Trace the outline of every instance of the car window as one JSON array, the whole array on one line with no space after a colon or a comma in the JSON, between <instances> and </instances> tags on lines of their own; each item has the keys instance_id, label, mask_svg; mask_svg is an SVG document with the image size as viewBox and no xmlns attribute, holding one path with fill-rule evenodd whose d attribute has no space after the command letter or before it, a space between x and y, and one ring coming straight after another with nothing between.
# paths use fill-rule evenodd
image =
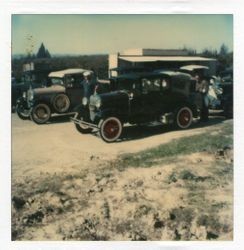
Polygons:
<instances>
[{"instance_id":1,"label":"car window","mask_svg":"<svg viewBox=\"0 0 244 250\"><path fill-rule=\"evenodd\" d=\"M155 78L151 79L143 78L142 81L142 89L143 93L156 92L160 91L161 89L161 79L159 78Z\"/></svg>"},{"instance_id":2,"label":"car window","mask_svg":"<svg viewBox=\"0 0 244 250\"><path fill-rule=\"evenodd\" d=\"M58 84L59 85L63 85L64 83L62 78L53 77L48 79L50 80L50 81L52 85Z\"/></svg>"},{"instance_id":3,"label":"car window","mask_svg":"<svg viewBox=\"0 0 244 250\"><path fill-rule=\"evenodd\" d=\"M83 81L84 77L82 74L74 74L72 75L66 75L66 84L71 87L81 87L81 82Z\"/></svg>"},{"instance_id":4,"label":"car window","mask_svg":"<svg viewBox=\"0 0 244 250\"><path fill-rule=\"evenodd\" d=\"M178 92L184 94L188 94L188 93L190 90L191 84L190 80L182 77L177 77L173 79L172 90L173 91Z\"/></svg>"},{"instance_id":5,"label":"car window","mask_svg":"<svg viewBox=\"0 0 244 250\"><path fill-rule=\"evenodd\" d=\"M137 85L137 83L135 79L119 79L118 82L118 89L121 90L125 90L132 91Z\"/></svg>"}]
</instances>

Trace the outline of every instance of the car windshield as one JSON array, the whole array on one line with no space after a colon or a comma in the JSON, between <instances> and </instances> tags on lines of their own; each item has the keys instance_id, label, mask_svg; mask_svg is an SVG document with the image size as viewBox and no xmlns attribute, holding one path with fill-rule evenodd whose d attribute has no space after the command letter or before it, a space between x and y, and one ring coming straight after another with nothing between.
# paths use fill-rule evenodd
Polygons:
<instances>
[{"instance_id":1,"label":"car windshield","mask_svg":"<svg viewBox=\"0 0 244 250\"><path fill-rule=\"evenodd\" d=\"M51 77L50 79L49 77L49 83L50 81L51 85L63 85L64 83L62 78L55 77Z\"/></svg>"},{"instance_id":2,"label":"car windshield","mask_svg":"<svg viewBox=\"0 0 244 250\"><path fill-rule=\"evenodd\" d=\"M118 79L117 84L118 84L117 87L118 85L118 90L125 90L132 91L132 90L136 88L134 87L138 84L135 83L137 83L136 79L128 79L124 78L126 79Z\"/></svg>"}]
</instances>

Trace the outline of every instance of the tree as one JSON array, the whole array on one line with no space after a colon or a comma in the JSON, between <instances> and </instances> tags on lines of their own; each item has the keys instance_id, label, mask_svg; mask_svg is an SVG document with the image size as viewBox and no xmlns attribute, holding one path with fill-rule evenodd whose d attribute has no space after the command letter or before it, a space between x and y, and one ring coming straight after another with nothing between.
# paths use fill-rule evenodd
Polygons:
<instances>
[{"instance_id":1,"label":"tree","mask_svg":"<svg viewBox=\"0 0 244 250\"><path fill-rule=\"evenodd\" d=\"M196 50L192 48L188 47L184 45L183 49L182 50L187 52L189 56L193 56L196 55Z\"/></svg>"},{"instance_id":2,"label":"tree","mask_svg":"<svg viewBox=\"0 0 244 250\"><path fill-rule=\"evenodd\" d=\"M218 53L217 50L213 49L209 48L211 49L206 48L202 50L201 55L204 56L212 58L217 58Z\"/></svg>"},{"instance_id":3,"label":"tree","mask_svg":"<svg viewBox=\"0 0 244 250\"><path fill-rule=\"evenodd\" d=\"M37 53L37 58L51 58L51 56L49 52L45 47L43 43L41 43L41 45Z\"/></svg>"},{"instance_id":4,"label":"tree","mask_svg":"<svg viewBox=\"0 0 244 250\"><path fill-rule=\"evenodd\" d=\"M26 59L31 59L35 57L34 52L33 54L34 44L34 39L32 35L28 34L26 37Z\"/></svg>"},{"instance_id":5,"label":"tree","mask_svg":"<svg viewBox=\"0 0 244 250\"><path fill-rule=\"evenodd\" d=\"M219 55L222 56L226 56L228 52L228 47L224 44L222 44L220 48L220 50Z\"/></svg>"},{"instance_id":6,"label":"tree","mask_svg":"<svg viewBox=\"0 0 244 250\"><path fill-rule=\"evenodd\" d=\"M224 70L229 67L233 67L233 52L228 52L228 47L224 44L222 44L219 51L218 60L219 63L218 68L218 72L220 72Z\"/></svg>"},{"instance_id":7,"label":"tree","mask_svg":"<svg viewBox=\"0 0 244 250\"><path fill-rule=\"evenodd\" d=\"M51 56L48 50L46 48L46 56L47 58L51 58Z\"/></svg>"}]
</instances>

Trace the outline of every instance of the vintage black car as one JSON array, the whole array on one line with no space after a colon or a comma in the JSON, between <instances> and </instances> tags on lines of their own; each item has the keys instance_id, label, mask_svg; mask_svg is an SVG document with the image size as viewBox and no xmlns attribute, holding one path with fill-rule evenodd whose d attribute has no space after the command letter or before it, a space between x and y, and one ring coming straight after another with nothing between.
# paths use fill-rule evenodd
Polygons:
<instances>
[{"instance_id":1,"label":"vintage black car","mask_svg":"<svg viewBox=\"0 0 244 250\"><path fill-rule=\"evenodd\" d=\"M61 71L51 72L48 76L48 82L47 87L37 88L31 88L24 92L22 97L17 100L16 112L21 119L27 119L30 117L35 123L40 124L46 123L50 118L53 113L62 114L66 114L72 112L74 112L74 108L81 103L83 95L83 89L81 83L83 79L83 72L89 72L92 74L93 72L88 70L82 69L67 69Z\"/></svg>"},{"instance_id":2,"label":"vintage black car","mask_svg":"<svg viewBox=\"0 0 244 250\"><path fill-rule=\"evenodd\" d=\"M26 80L23 76L20 82L18 82L14 79L12 79L11 84L11 99L12 111L15 111L17 103L17 100L22 97L24 92L27 92L30 87L32 88L36 88L45 87L46 85L46 83L44 82L36 83Z\"/></svg>"},{"instance_id":3,"label":"vintage black car","mask_svg":"<svg viewBox=\"0 0 244 250\"><path fill-rule=\"evenodd\" d=\"M88 133L97 128L102 139L107 142L115 142L120 136L123 129L123 124L127 123L134 124L139 124L157 121L163 124L174 124L181 129L185 129L191 126L194 117L197 117L202 106L201 94L195 92L195 87L196 81L189 75L184 73L169 71L156 71L158 72L137 73L124 75L116 77L110 79L111 88L111 92L100 94L95 94L90 97L89 106L85 100L84 105L80 107L79 111L72 119L78 131L82 133Z\"/></svg>"}]
</instances>

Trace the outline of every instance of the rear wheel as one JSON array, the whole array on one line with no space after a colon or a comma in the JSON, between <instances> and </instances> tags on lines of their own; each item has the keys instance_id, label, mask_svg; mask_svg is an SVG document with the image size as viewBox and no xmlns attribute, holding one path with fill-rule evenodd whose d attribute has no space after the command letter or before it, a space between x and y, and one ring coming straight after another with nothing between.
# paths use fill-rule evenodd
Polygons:
<instances>
[{"instance_id":1,"label":"rear wheel","mask_svg":"<svg viewBox=\"0 0 244 250\"><path fill-rule=\"evenodd\" d=\"M99 126L99 132L102 139L106 142L113 142L117 140L120 136L122 132L122 127L123 127L121 122L118 118L114 117L109 117L104 120L101 120Z\"/></svg>"},{"instance_id":2,"label":"rear wheel","mask_svg":"<svg viewBox=\"0 0 244 250\"><path fill-rule=\"evenodd\" d=\"M75 122L75 126L77 130L77 131L83 134L91 133L92 132L92 128L90 128L90 127L83 124L76 124ZM81 119L81 114L77 113L75 116L76 119Z\"/></svg>"},{"instance_id":3,"label":"rear wheel","mask_svg":"<svg viewBox=\"0 0 244 250\"><path fill-rule=\"evenodd\" d=\"M232 119L233 117L233 104L229 104L229 103L225 105L224 108L224 114L227 120L228 119Z\"/></svg>"},{"instance_id":4,"label":"rear wheel","mask_svg":"<svg viewBox=\"0 0 244 250\"><path fill-rule=\"evenodd\" d=\"M47 122L50 118L51 116L51 112L49 106L45 104L37 104L32 110L30 116L31 120L38 124L43 124Z\"/></svg>"},{"instance_id":5,"label":"rear wheel","mask_svg":"<svg viewBox=\"0 0 244 250\"><path fill-rule=\"evenodd\" d=\"M189 107L185 106L180 108L176 111L175 123L176 127L182 129L186 129L191 126L193 119L193 115L192 111Z\"/></svg>"}]
</instances>

